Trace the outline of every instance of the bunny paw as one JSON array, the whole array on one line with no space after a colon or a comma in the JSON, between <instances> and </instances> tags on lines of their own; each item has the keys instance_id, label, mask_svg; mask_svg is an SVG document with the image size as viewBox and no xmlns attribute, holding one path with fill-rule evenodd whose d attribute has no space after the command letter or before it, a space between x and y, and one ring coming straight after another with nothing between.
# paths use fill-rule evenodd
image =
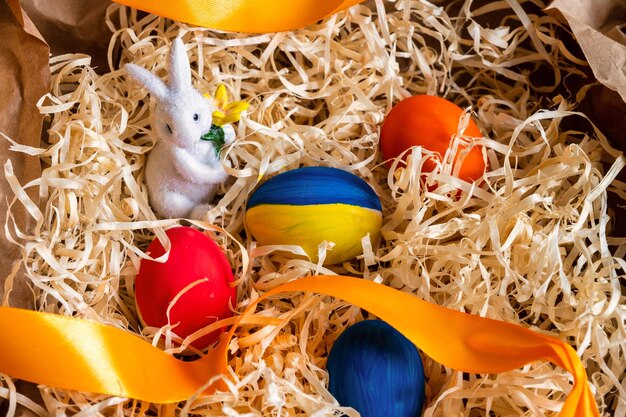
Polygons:
<instances>
[{"instance_id":1,"label":"bunny paw","mask_svg":"<svg viewBox=\"0 0 626 417\"><path fill-rule=\"evenodd\" d=\"M208 213L213 207L212 205L206 204L202 204L193 208L190 212L190 218L196 220L206 220L206 217Z\"/></svg>"},{"instance_id":2,"label":"bunny paw","mask_svg":"<svg viewBox=\"0 0 626 417\"><path fill-rule=\"evenodd\" d=\"M223 125L222 127L224 134L224 141L226 145L232 144L234 142L235 138L235 131L232 125L228 124L227 125Z\"/></svg>"}]
</instances>

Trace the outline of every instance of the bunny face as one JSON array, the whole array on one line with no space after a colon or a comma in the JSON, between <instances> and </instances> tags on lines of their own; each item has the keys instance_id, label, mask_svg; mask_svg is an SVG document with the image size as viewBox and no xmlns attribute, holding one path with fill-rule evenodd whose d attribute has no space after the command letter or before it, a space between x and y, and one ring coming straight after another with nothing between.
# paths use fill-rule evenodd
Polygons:
<instances>
[{"instance_id":1,"label":"bunny face","mask_svg":"<svg viewBox=\"0 0 626 417\"><path fill-rule=\"evenodd\" d=\"M183 148L190 148L200 141L202 136L208 132L211 128L213 107L211 103L196 91L190 88L191 91L186 91L180 94L180 99L176 96L179 94L171 94L174 100L164 103L158 102L152 115L151 124L154 131L163 143Z\"/></svg>"}]
</instances>

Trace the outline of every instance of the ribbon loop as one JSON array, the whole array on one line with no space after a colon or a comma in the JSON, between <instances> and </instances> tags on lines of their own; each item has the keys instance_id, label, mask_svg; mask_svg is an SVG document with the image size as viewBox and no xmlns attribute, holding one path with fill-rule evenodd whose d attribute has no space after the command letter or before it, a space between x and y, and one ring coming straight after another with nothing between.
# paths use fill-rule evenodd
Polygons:
<instances>
[{"instance_id":1,"label":"ribbon loop","mask_svg":"<svg viewBox=\"0 0 626 417\"><path fill-rule=\"evenodd\" d=\"M362 0L226 0L179 0L174 3L170 0L113 0L118 3L168 18L186 23L224 31L258 33L281 32L307 26L327 16L361 2Z\"/></svg>"},{"instance_id":2,"label":"ribbon loop","mask_svg":"<svg viewBox=\"0 0 626 417\"><path fill-rule=\"evenodd\" d=\"M184 362L166 354L133 334L102 324L61 316L0 306L0 372L36 383L67 389L127 397L158 403L167 403L183 401L195 394L214 377L228 374L228 347L239 323L250 315L260 301L284 292L298 291L313 292L338 298L363 308L393 326L419 347L428 356L450 368L473 373L495 373L515 369L530 362L548 360L573 374L574 386L559 415L563 417L600 416L588 384L586 373L574 349L558 339L540 334L520 326L458 312L428 303L411 295L380 284L356 278L337 276L312 276L289 282L272 289L256 300L240 315L226 337L203 358L194 362ZM223 382L218 382L208 390L225 389Z\"/></svg>"}]
</instances>

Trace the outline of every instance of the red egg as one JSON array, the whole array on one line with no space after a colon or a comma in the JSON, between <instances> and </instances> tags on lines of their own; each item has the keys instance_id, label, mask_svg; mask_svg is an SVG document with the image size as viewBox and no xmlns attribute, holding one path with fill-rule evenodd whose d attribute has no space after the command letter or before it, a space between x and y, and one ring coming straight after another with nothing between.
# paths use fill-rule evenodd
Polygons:
<instances>
[{"instance_id":1,"label":"red egg","mask_svg":"<svg viewBox=\"0 0 626 417\"><path fill-rule=\"evenodd\" d=\"M165 231L171 242L171 249L168 260L164 263L142 259L135 284L136 303L140 318L146 326L161 327L168 324L167 311L173 300L189 285L203 279L181 295L170 309L170 324L175 325L173 332L183 338L221 319L231 317L233 313L230 308L236 303L236 288L230 286L234 279L231 267L220 247L207 236L195 229L188 227L177 227ZM204 349L218 339L222 330L217 330L198 339L191 344L196 348ZM155 239L148 247L147 252L153 258L157 258L164 254L165 250L159 240Z\"/></svg>"}]
</instances>

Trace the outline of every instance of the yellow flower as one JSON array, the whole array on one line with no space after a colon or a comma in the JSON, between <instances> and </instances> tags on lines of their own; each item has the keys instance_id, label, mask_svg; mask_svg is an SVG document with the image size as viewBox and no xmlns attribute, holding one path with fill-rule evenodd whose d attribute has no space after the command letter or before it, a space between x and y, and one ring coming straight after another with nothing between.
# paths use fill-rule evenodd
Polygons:
<instances>
[{"instance_id":1,"label":"yellow flower","mask_svg":"<svg viewBox=\"0 0 626 417\"><path fill-rule=\"evenodd\" d=\"M217 89L213 98L207 94L203 95L207 98L213 101L217 108L213 113L213 124L220 126L239 121L241 116L241 112L245 111L249 107L249 103L244 101L228 102L228 94L225 85L220 84Z\"/></svg>"}]
</instances>

